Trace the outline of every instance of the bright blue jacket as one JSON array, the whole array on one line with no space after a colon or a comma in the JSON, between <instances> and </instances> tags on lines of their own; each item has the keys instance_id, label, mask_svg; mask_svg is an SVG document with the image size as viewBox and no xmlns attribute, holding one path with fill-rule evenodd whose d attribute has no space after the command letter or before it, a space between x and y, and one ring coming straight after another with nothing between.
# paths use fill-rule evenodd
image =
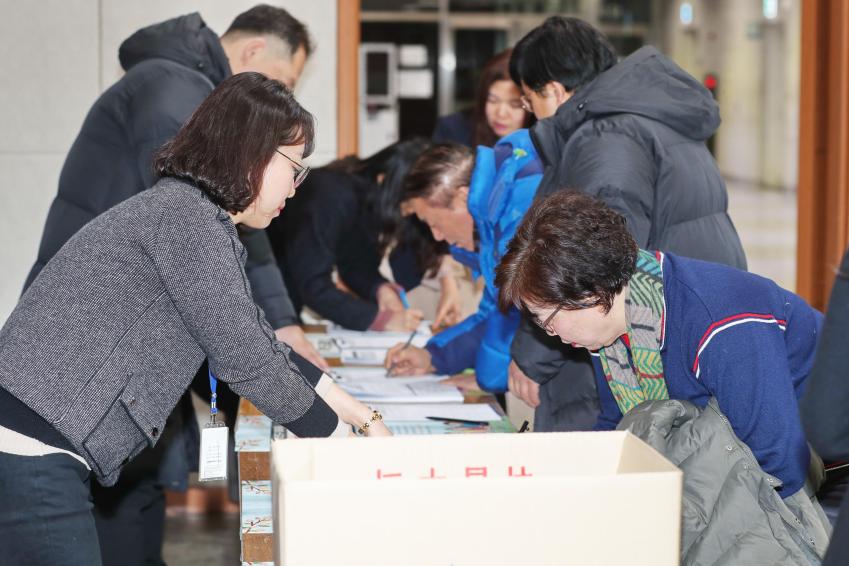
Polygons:
<instances>
[{"instance_id":1,"label":"bright blue jacket","mask_svg":"<svg viewBox=\"0 0 849 566\"><path fill-rule=\"evenodd\" d=\"M468 208L474 220L479 238L479 248L476 254L452 248L452 256L484 277L485 287L477 312L456 325L434 336L425 346L432 356L432 363L439 373L456 373L474 366L479 387L491 392L504 392L507 387L507 370L510 360L510 346L520 319L519 311L512 309L506 314L501 313L497 307L498 290L495 286L495 269L502 257L521 220L531 204L542 176L542 166L526 129L520 129L503 138L492 148L480 146L477 150L475 165L469 189Z\"/></svg>"},{"instance_id":2,"label":"bright blue jacket","mask_svg":"<svg viewBox=\"0 0 849 566\"><path fill-rule=\"evenodd\" d=\"M791 496L805 484L810 456L800 419L798 404L813 364L822 315L793 293L762 277L726 266L662 253L662 264L666 313L661 354L669 398L689 401L703 409L713 396L738 437L749 446L764 471L778 478L782 483L781 497ZM597 429L613 429L622 417L601 370L597 355L593 355L601 407Z\"/></svg>"}]
</instances>

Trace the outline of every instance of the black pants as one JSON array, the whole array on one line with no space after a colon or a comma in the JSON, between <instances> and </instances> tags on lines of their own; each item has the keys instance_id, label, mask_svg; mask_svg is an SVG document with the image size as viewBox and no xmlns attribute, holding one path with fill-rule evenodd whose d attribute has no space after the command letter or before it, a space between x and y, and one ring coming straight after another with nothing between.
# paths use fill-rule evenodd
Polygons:
<instances>
[{"instance_id":1,"label":"black pants","mask_svg":"<svg viewBox=\"0 0 849 566\"><path fill-rule=\"evenodd\" d=\"M0 453L0 565L97 566L101 564L101 560L89 489L89 471L81 462L66 454L52 454L44 456L22 456Z\"/></svg>"},{"instance_id":2,"label":"black pants","mask_svg":"<svg viewBox=\"0 0 849 566\"><path fill-rule=\"evenodd\" d=\"M162 551L165 523L165 500L164 487L160 482L160 468L164 452L170 443L176 441L182 427L182 419L195 419L192 410L177 419L172 413L157 445L152 449L148 448L123 468L117 483L113 487L105 488L94 482L92 488L96 526L99 537L103 566L163 566ZM238 501L238 488L233 433L239 398L223 383L218 384L218 407L226 413L230 436L230 453L228 457L230 484L230 496L233 501ZM208 402L210 394L206 361L195 375L191 388Z\"/></svg>"},{"instance_id":3,"label":"black pants","mask_svg":"<svg viewBox=\"0 0 849 566\"><path fill-rule=\"evenodd\" d=\"M94 506L94 517L104 566L159 566L163 564L161 553L164 533L165 509L165 497L163 487L158 480L158 468L160 454L158 450L147 449L123 469L116 486L102 487L95 480L91 487Z\"/></svg>"}]
</instances>

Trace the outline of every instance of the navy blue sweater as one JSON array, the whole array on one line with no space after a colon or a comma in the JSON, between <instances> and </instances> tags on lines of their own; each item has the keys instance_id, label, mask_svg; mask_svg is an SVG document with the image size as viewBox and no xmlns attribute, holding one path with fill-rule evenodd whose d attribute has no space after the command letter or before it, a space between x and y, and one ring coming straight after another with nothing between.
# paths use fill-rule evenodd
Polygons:
<instances>
[{"instance_id":1,"label":"navy blue sweater","mask_svg":"<svg viewBox=\"0 0 849 566\"><path fill-rule=\"evenodd\" d=\"M762 468L782 482L781 495L788 498L805 484L810 457L797 406L813 363L822 315L793 293L762 277L726 266L664 253L662 262L666 313L663 345L661 351L665 376L670 398L689 401L702 408L714 396L738 437L750 447ZM598 357L594 355L601 408L597 429L614 429L622 416L602 373Z\"/></svg>"}]
</instances>

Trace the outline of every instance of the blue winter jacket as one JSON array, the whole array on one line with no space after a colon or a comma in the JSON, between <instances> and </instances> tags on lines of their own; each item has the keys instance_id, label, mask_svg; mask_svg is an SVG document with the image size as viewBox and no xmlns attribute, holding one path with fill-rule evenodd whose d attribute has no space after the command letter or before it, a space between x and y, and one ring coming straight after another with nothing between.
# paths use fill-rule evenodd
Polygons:
<instances>
[{"instance_id":1,"label":"blue winter jacket","mask_svg":"<svg viewBox=\"0 0 849 566\"><path fill-rule=\"evenodd\" d=\"M801 422L798 404L813 364L822 315L798 296L765 278L730 267L669 254L661 254L666 310L661 354L669 398L689 401L703 409L714 396L736 435L749 446L763 470L781 480L781 497L793 495L805 484L810 456ZM594 356L601 411L597 429L612 429L623 418L602 373L598 356Z\"/></svg>"},{"instance_id":2,"label":"blue winter jacket","mask_svg":"<svg viewBox=\"0 0 849 566\"><path fill-rule=\"evenodd\" d=\"M510 359L510 346L520 319L518 311L512 308L507 314L501 313L497 307L498 290L495 286L495 270L526 211L530 206L542 176L542 166L526 129L520 129L503 138L492 148L480 146L477 150L476 161L469 189L468 208L473 218L479 238L478 252L473 254L452 248L452 256L484 277L485 286L478 310L459 324L436 335L425 346L432 356L432 363L439 373L452 374L474 366L478 383L482 389L492 392L504 392L507 387L507 370Z\"/></svg>"}]
</instances>

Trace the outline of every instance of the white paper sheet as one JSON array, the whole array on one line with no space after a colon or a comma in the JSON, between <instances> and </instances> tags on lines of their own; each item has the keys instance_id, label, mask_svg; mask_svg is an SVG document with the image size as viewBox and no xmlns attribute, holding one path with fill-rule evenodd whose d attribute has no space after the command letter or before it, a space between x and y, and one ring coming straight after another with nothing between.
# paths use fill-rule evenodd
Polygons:
<instances>
[{"instance_id":1,"label":"white paper sheet","mask_svg":"<svg viewBox=\"0 0 849 566\"><path fill-rule=\"evenodd\" d=\"M342 336L352 338L350 337L374 336L393 337L405 342L409 336L411 332L381 331L363 331L351 330L335 324L331 324L327 326L327 333L332 336L337 337ZM422 321L416 331L418 336L428 338L433 334L430 328L431 321Z\"/></svg>"},{"instance_id":2,"label":"white paper sheet","mask_svg":"<svg viewBox=\"0 0 849 566\"><path fill-rule=\"evenodd\" d=\"M423 381L436 381L443 380L450 377L446 375L426 374L418 376L399 376L387 377L387 370L382 367L336 367L330 372L332 377L338 382L358 382L391 380L401 378L414 378Z\"/></svg>"},{"instance_id":3,"label":"white paper sheet","mask_svg":"<svg viewBox=\"0 0 849 566\"><path fill-rule=\"evenodd\" d=\"M501 418L490 405L482 404L372 404L372 407L380 412L386 421L421 421L430 416L480 421L497 421Z\"/></svg>"},{"instance_id":4,"label":"white paper sheet","mask_svg":"<svg viewBox=\"0 0 849 566\"><path fill-rule=\"evenodd\" d=\"M388 349L382 348L355 348L351 349L342 349L340 355L340 359L343 364L359 366L382 366L387 355Z\"/></svg>"},{"instance_id":5,"label":"white paper sheet","mask_svg":"<svg viewBox=\"0 0 849 566\"><path fill-rule=\"evenodd\" d=\"M349 382L340 382L340 386L354 397L364 402L376 403L463 403L463 396L459 389L453 386L445 385L436 381L417 378L394 378L381 381Z\"/></svg>"},{"instance_id":6,"label":"white paper sheet","mask_svg":"<svg viewBox=\"0 0 849 566\"><path fill-rule=\"evenodd\" d=\"M331 337L338 348L343 349L374 348L388 349L398 344L405 344L409 338L410 334L373 332L363 333L355 333L352 332L343 334L333 334ZM417 332L410 344L419 347L424 347L430 337L429 332L427 335Z\"/></svg>"},{"instance_id":7,"label":"white paper sheet","mask_svg":"<svg viewBox=\"0 0 849 566\"><path fill-rule=\"evenodd\" d=\"M305 335L307 339L316 349L323 358L332 358L339 357L341 353L341 349L337 344L334 338L328 334L306 333Z\"/></svg>"}]
</instances>

